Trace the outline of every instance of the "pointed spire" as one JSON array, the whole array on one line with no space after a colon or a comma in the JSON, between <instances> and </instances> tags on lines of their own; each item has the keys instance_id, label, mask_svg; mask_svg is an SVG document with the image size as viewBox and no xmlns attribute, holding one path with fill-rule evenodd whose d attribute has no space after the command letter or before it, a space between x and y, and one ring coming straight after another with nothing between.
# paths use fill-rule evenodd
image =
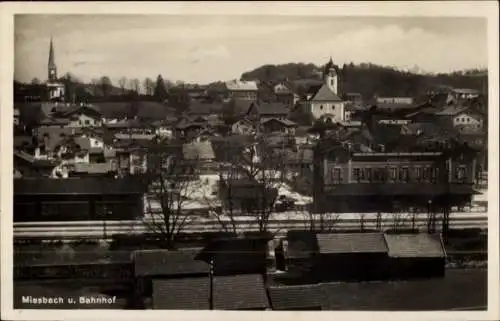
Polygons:
<instances>
[{"instance_id":1,"label":"pointed spire","mask_svg":"<svg viewBox=\"0 0 500 321\"><path fill-rule=\"evenodd\" d=\"M53 40L51 35L50 44L49 54L48 67L50 68L54 68L56 67L55 62L54 50L53 45Z\"/></svg>"}]
</instances>

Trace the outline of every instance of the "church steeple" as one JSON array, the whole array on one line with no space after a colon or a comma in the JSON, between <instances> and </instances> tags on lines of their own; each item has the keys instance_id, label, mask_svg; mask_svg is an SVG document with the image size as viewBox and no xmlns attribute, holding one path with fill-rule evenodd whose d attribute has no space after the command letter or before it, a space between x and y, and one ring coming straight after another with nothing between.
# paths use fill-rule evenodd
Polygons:
<instances>
[{"instance_id":1,"label":"church steeple","mask_svg":"<svg viewBox=\"0 0 500 321\"><path fill-rule=\"evenodd\" d=\"M50 45L48 63L48 80L51 81L56 81L57 79L57 68L55 63L55 59L53 43L52 36L50 40Z\"/></svg>"}]
</instances>

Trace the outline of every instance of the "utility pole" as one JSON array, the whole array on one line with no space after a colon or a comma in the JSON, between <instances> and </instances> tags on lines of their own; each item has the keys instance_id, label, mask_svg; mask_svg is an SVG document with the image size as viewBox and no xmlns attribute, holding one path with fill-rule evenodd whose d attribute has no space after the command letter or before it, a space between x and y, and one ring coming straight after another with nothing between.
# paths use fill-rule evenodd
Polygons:
<instances>
[{"instance_id":1,"label":"utility pole","mask_svg":"<svg viewBox=\"0 0 500 321\"><path fill-rule=\"evenodd\" d=\"M214 270L214 260L213 256L210 257L209 266L209 310L213 310L214 308L213 292L213 288Z\"/></svg>"}]
</instances>

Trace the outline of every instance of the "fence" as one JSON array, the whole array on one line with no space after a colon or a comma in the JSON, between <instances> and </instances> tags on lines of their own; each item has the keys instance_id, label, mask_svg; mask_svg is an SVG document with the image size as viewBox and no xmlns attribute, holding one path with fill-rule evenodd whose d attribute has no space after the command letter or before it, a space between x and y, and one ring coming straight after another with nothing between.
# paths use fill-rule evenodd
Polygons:
<instances>
[{"instance_id":1,"label":"fence","mask_svg":"<svg viewBox=\"0 0 500 321\"><path fill-rule=\"evenodd\" d=\"M335 231L362 229L378 230L407 229L424 230L428 228L429 218L427 214L395 213L336 214L312 215L306 212L294 212L292 213L277 213L272 215L267 225L267 230L276 234L284 234L288 230L309 228L312 224L316 226L328 226L328 230ZM14 237L19 239L26 238L106 238L115 235L123 235L151 233L151 218L146 216L143 220L123 221L96 221L64 222L26 222L14 223ZM188 234L224 231L221 221L231 228L232 224L229 217L216 218L192 215L182 232ZM488 226L486 213L450 213L449 229L482 229L486 230ZM250 232L259 230L256 218L247 216L239 216L233 218L237 232ZM436 214L434 222L436 231L441 231L442 214Z\"/></svg>"}]
</instances>

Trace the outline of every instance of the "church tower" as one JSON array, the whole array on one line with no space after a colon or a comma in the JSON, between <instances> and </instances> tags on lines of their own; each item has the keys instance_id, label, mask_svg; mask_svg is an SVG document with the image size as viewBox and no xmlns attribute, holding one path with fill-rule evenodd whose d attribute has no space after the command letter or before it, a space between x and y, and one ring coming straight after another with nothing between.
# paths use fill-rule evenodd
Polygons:
<instances>
[{"instance_id":1,"label":"church tower","mask_svg":"<svg viewBox=\"0 0 500 321\"><path fill-rule=\"evenodd\" d=\"M51 37L50 44L49 54L48 65L48 80L49 82L53 82L57 81L57 68L55 62L55 56L54 54L53 41Z\"/></svg>"},{"instance_id":2,"label":"church tower","mask_svg":"<svg viewBox=\"0 0 500 321\"><path fill-rule=\"evenodd\" d=\"M323 77L324 82L335 95L339 95L338 84L338 74L337 69L333 62L331 56L329 61L324 68Z\"/></svg>"}]
</instances>

